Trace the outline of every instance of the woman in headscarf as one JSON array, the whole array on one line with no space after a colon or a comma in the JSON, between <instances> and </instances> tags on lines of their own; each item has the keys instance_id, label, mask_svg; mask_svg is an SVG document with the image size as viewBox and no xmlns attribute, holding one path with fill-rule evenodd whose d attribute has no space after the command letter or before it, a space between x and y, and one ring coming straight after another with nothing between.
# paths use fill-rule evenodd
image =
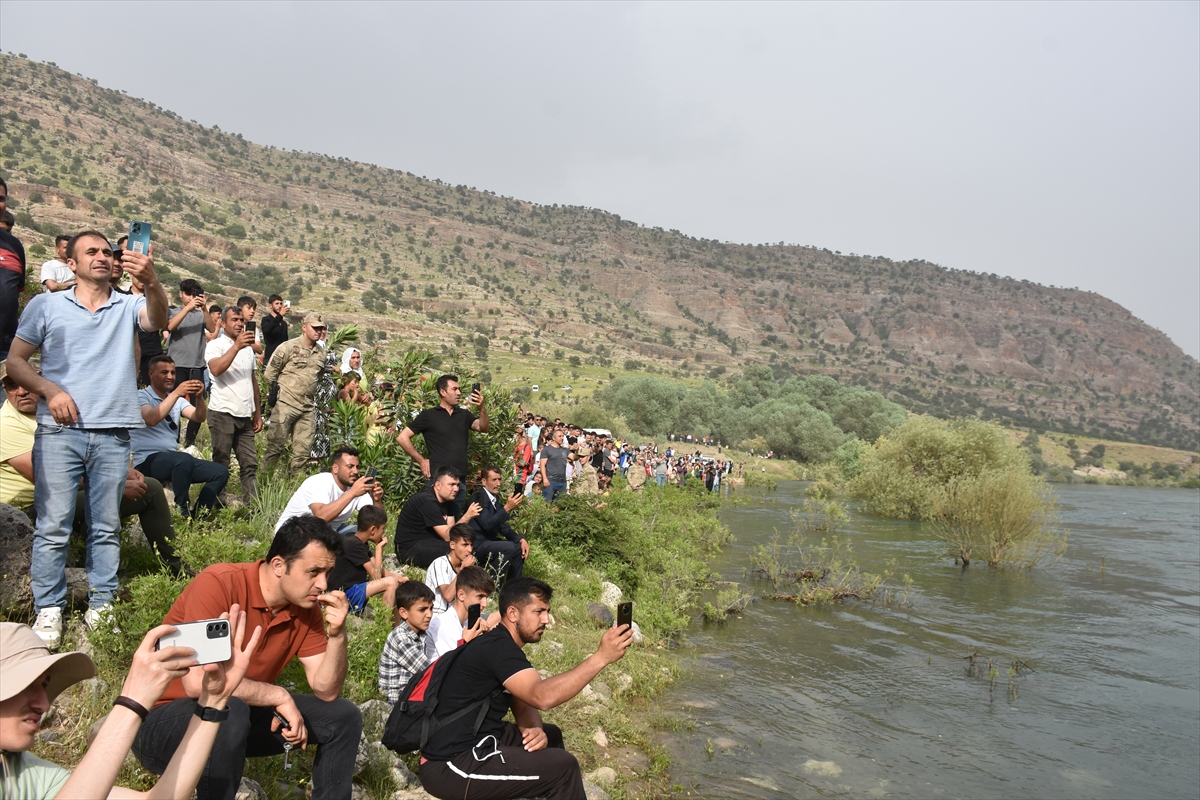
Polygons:
<instances>
[{"instance_id":1,"label":"woman in headscarf","mask_svg":"<svg viewBox=\"0 0 1200 800\"><path fill-rule=\"evenodd\" d=\"M362 357L361 352L358 348L350 347L343 352L340 369L342 376L352 372L358 374L360 381L365 380L365 376L361 368L362 364Z\"/></svg>"}]
</instances>

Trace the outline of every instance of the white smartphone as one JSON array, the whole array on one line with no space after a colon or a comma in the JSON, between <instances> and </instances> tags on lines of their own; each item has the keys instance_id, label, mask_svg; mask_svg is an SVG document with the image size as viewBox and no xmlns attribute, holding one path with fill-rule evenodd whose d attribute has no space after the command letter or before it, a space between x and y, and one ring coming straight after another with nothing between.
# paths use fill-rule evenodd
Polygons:
<instances>
[{"instance_id":1,"label":"white smartphone","mask_svg":"<svg viewBox=\"0 0 1200 800\"><path fill-rule=\"evenodd\" d=\"M174 646L190 647L195 650L199 665L228 661L232 655L232 647L228 620L218 618L187 623L176 623L177 633L162 637L156 642L156 650Z\"/></svg>"}]
</instances>

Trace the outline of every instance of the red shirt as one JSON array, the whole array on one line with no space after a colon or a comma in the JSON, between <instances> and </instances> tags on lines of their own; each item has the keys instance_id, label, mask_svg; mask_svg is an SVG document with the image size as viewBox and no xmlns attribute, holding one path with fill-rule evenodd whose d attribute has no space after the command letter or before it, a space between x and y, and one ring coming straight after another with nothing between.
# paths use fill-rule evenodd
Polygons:
<instances>
[{"instance_id":1,"label":"red shirt","mask_svg":"<svg viewBox=\"0 0 1200 800\"><path fill-rule=\"evenodd\" d=\"M246 674L245 678L272 684L294 656L303 658L324 653L327 647L322 608L318 605L306 610L290 604L273 617L262 594L259 579L259 568L265 561L260 560L252 563L223 563L210 566L194 578L174 604L164 620L165 625L216 618L236 602L247 614L245 641L249 640L256 626L262 626L263 632ZM156 705L160 705L187 696L181 679L175 679Z\"/></svg>"}]
</instances>

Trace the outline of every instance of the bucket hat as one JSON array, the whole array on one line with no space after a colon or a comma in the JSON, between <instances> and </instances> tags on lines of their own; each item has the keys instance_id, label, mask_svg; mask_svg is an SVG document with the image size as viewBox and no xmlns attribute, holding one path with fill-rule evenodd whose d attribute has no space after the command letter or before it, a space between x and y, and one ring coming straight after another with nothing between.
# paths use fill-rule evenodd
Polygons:
<instances>
[{"instance_id":1,"label":"bucket hat","mask_svg":"<svg viewBox=\"0 0 1200 800\"><path fill-rule=\"evenodd\" d=\"M48 699L52 702L64 690L72 685L95 675L94 665L90 657L80 651L54 655L32 629L22 623L0 622L0 702L6 701L22 692L49 670L49 682L46 688Z\"/></svg>"}]
</instances>

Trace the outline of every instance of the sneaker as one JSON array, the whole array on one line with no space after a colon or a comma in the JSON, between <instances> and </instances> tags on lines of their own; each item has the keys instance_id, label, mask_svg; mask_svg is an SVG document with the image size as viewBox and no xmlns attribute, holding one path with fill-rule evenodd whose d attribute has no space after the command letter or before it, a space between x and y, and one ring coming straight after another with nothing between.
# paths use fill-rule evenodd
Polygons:
<instances>
[{"instance_id":1,"label":"sneaker","mask_svg":"<svg viewBox=\"0 0 1200 800\"><path fill-rule=\"evenodd\" d=\"M56 647L61 639L62 627L62 609L58 607L47 607L39 611L33 630L49 648Z\"/></svg>"},{"instance_id":2,"label":"sneaker","mask_svg":"<svg viewBox=\"0 0 1200 800\"><path fill-rule=\"evenodd\" d=\"M106 604L98 608L92 609L90 608L85 612L83 620L85 626L90 630L96 630L98 626L106 623L110 625L112 633L120 633L113 620L113 610L111 604Z\"/></svg>"}]
</instances>

